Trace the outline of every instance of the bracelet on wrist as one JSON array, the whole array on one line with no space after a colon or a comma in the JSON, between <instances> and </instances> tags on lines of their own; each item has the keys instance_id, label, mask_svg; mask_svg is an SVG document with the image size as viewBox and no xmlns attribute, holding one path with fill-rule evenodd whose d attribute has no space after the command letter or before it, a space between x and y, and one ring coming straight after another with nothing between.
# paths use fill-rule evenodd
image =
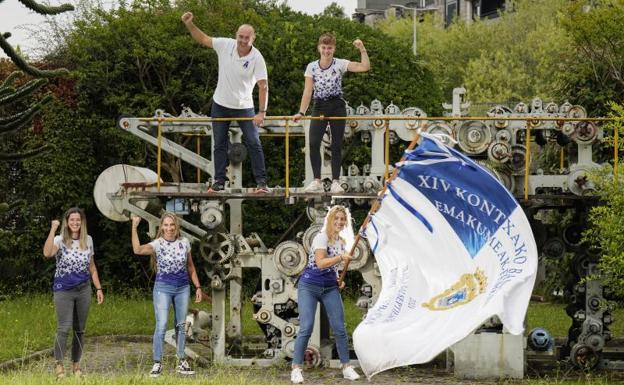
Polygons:
<instances>
[{"instance_id":1,"label":"bracelet on wrist","mask_svg":"<svg viewBox=\"0 0 624 385\"><path fill-rule=\"evenodd\" d=\"M102 288L96 288L96 291L102 291Z\"/></svg>"},{"instance_id":2,"label":"bracelet on wrist","mask_svg":"<svg viewBox=\"0 0 624 385\"><path fill-rule=\"evenodd\" d=\"M305 112L299 111L299 114L303 116L305 116Z\"/></svg>"},{"instance_id":3,"label":"bracelet on wrist","mask_svg":"<svg viewBox=\"0 0 624 385\"><path fill-rule=\"evenodd\" d=\"M200 290L202 288L199 286L195 286L196 290Z\"/></svg>"},{"instance_id":4,"label":"bracelet on wrist","mask_svg":"<svg viewBox=\"0 0 624 385\"><path fill-rule=\"evenodd\" d=\"M265 113L265 115L267 111L265 110L260 110L259 113Z\"/></svg>"}]
</instances>

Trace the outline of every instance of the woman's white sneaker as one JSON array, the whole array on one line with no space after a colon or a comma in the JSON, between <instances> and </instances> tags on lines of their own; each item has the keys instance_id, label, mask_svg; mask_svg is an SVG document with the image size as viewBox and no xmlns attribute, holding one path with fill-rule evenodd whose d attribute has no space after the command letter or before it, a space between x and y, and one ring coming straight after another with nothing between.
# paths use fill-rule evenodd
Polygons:
<instances>
[{"instance_id":1,"label":"woman's white sneaker","mask_svg":"<svg viewBox=\"0 0 624 385\"><path fill-rule=\"evenodd\" d=\"M188 360L183 359L181 360L180 360L179 364L176 370L178 374L187 375L194 375L195 373L191 368L187 361Z\"/></svg>"},{"instance_id":2,"label":"woman's white sneaker","mask_svg":"<svg viewBox=\"0 0 624 385\"><path fill-rule=\"evenodd\" d=\"M293 368L291 372L291 382L295 384L300 384L304 382L304 379L302 373L302 369L300 368Z\"/></svg>"},{"instance_id":3,"label":"woman's white sneaker","mask_svg":"<svg viewBox=\"0 0 624 385\"><path fill-rule=\"evenodd\" d=\"M307 186L303 189L304 192L309 193L313 193L324 192L324 188L321 182L315 179Z\"/></svg>"},{"instance_id":4,"label":"woman's white sneaker","mask_svg":"<svg viewBox=\"0 0 624 385\"><path fill-rule=\"evenodd\" d=\"M330 192L336 194L344 193L345 191L338 180L333 180L332 184L331 185Z\"/></svg>"},{"instance_id":5,"label":"woman's white sneaker","mask_svg":"<svg viewBox=\"0 0 624 385\"><path fill-rule=\"evenodd\" d=\"M360 375L356 372L352 366L347 366L342 369L343 376L344 378L352 381L360 378Z\"/></svg>"}]
</instances>

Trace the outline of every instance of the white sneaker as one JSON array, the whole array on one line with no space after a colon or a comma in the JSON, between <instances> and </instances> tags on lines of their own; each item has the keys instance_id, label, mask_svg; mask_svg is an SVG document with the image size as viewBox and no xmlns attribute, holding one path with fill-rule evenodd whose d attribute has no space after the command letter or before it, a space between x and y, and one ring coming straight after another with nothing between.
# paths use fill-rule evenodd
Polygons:
<instances>
[{"instance_id":1,"label":"white sneaker","mask_svg":"<svg viewBox=\"0 0 624 385\"><path fill-rule=\"evenodd\" d=\"M347 366L342 369L343 376L344 378L352 381L356 380L360 378L360 375L356 372L352 366Z\"/></svg>"},{"instance_id":2,"label":"white sneaker","mask_svg":"<svg viewBox=\"0 0 624 385\"><path fill-rule=\"evenodd\" d=\"M338 180L333 180L332 184L331 185L330 192L333 193L337 194L344 193L345 191Z\"/></svg>"},{"instance_id":3,"label":"white sneaker","mask_svg":"<svg viewBox=\"0 0 624 385\"><path fill-rule=\"evenodd\" d=\"M187 361L188 360L183 359L181 360L180 360L179 364L176 370L178 374L187 375L194 375L195 373L191 368Z\"/></svg>"},{"instance_id":4,"label":"white sneaker","mask_svg":"<svg viewBox=\"0 0 624 385\"><path fill-rule=\"evenodd\" d=\"M309 193L313 193L324 192L324 188L321 182L315 179L307 186L303 189L304 192Z\"/></svg>"},{"instance_id":5,"label":"white sneaker","mask_svg":"<svg viewBox=\"0 0 624 385\"><path fill-rule=\"evenodd\" d=\"M302 373L302 369L297 367L298 368L293 368L291 372L291 382L295 384L300 384L304 382L304 379Z\"/></svg>"},{"instance_id":6,"label":"white sneaker","mask_svg":"<svg viewBox=\"0 0 624 385\"><path fill-rule=\"evenodd\" d=\"M150 377L154 378L159 377L162 371L162 367L160 362L155 362L150 372Z\"/></svg>"}]
</instances>

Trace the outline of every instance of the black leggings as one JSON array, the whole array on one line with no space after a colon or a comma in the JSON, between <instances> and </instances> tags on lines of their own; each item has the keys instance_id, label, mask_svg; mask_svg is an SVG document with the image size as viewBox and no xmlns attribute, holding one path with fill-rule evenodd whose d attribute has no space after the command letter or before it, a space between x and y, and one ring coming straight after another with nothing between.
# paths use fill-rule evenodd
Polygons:
<instances>
[{"instance_id":1,"label":"black leggings","mask_svg":"<svg viewBox=\"0 0 624 385\"><path fill-rule=\"evenodd\" d=\"M328 125L330 126L331 144L331 161L332 179L338 179L340 175L340 170L342 158L341 152L345 129L346 120L312 120L310 124L309 141L310 139L310 159L314 177L316 179L320 179L321 160L320 149L322 139ZM346 106L345 101L341 98L335 98L327 100L315 100L312 111L312 116L318 116L323 115L329 117L339 117L346 116Z\"/></svg>"}]
</instances>

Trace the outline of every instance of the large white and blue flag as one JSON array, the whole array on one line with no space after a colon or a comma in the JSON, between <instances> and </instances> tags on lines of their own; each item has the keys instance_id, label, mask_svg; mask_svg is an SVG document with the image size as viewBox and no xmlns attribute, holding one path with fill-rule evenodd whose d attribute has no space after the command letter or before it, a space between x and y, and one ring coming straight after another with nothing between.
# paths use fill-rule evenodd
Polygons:
<instances>
[{"instance_id":1,"label":"large white and blue flag","mask_svg":"<svg viewBox=\"0 0 624 385\"><path fill-rule=\"evenodd\" d=\"M354 332L353 341L361 368L368 377L389 368L427 362L444 350L467 336L492 316L497 315L509 333L520 335L537 271L537 249L529 222L517 201L492 174L469 158L443 144L435 138L425 134L417 148L406 153L405 161L398 164L398 176L389 184L378 211L372 215L364 232L375 255L382 276L382 288L377 301Z\"/></svg>"}]
</instances>

